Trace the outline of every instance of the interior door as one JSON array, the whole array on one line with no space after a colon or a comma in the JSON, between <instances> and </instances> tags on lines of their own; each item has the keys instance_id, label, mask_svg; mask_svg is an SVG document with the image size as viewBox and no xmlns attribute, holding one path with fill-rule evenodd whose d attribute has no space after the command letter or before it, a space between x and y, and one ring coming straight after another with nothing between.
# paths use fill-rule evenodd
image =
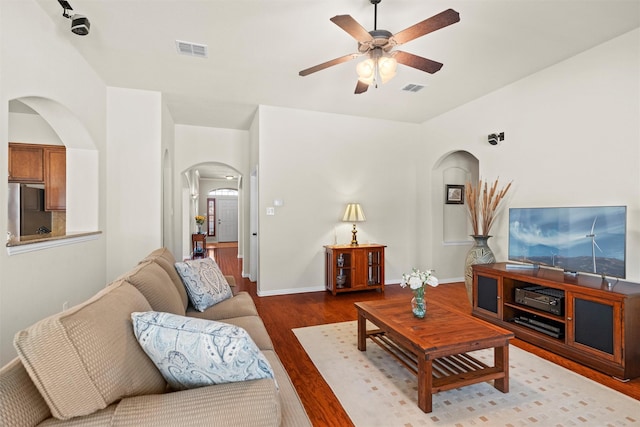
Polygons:
<instances>
[{"instance_id":1,"label":"interior door","mask_svg":"<svg viewBox=\"0 0 640 427\"><path fill-rule=\"evenodd\" d=\"M238 203L237 198L230 199L220 198L216 199L217 226L218 242L233 242L238 241Z\"/></svg>"}]
</instances>

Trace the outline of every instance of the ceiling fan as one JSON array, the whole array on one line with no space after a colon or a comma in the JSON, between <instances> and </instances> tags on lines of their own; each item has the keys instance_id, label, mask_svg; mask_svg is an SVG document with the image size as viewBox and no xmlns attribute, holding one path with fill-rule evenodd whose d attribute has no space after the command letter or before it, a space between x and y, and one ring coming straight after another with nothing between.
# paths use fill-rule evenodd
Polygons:
<instances>
[{"instance_id":1,"label":"ceiling fan","mask_svg":"<svg viewBox=\"0 0 640 427\"><path fill-rule=\"evenodd\" d=\"M402 64L432 74L440 70L444 64L406 52L392 49L395 47L460 21L459 13L452 9L448 9L438 14L424 20L395 34L388 31L377 29L377 6L382 0L369 0L374 6L374 30L368 31L353 18L349 15L338 15L329 19L358 41L358 51L317 65L298 72L300 76L305 76L332 66L340 64L362 56L367 56L366 60L357 65L357 71L359 76L354 94L365 93L371 84L377 87L378 81L384 83L394 77L397 63Z\"/></svg>"}]
</instances>

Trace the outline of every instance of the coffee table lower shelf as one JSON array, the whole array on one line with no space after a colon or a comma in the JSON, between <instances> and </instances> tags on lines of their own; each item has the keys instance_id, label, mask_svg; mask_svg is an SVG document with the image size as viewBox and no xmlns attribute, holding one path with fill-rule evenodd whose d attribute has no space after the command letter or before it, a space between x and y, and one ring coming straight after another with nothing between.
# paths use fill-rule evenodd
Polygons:
<instances>
[{"instance_id":1,"label":"coffee table lower shelf","mask_svg":"<svg viewBox=\"0 0 640 427\"><path fill-rule=\"evenodd\" d=\"M491 367L466 353L459 353L436 358L431 361L432 375L432 382L430 394L487 381L505 378L505 373L503 369L497 366ZM386 336L384 331L377 329L366 331L366 336L396 359L412 373L418 377L419 370L418 365L418 357L414 354ZM505 392L509 390L507 388L501 391Z\"/></svg>"}]
</instances>

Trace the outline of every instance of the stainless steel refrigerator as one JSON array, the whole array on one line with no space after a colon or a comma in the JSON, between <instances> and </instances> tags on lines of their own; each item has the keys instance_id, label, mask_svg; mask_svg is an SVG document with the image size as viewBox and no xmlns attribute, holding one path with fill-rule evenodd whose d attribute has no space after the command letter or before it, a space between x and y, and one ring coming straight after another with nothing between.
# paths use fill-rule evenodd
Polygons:
<instances>
[{"instance_id":1,"label":"stainless steel refrigerator","mask_svg":"<svg viewBox=\"0 0 640 427\"><path fill-rule=\"evenodd\" d=\"M40 234L45 234L51 231L52 225L52 217L51 212L44 211L44 189L18 183L8 183L9 187L8 196L9 200L8 223L8 231L15 236L20 236Z\"/></svg>"}]
</instances>

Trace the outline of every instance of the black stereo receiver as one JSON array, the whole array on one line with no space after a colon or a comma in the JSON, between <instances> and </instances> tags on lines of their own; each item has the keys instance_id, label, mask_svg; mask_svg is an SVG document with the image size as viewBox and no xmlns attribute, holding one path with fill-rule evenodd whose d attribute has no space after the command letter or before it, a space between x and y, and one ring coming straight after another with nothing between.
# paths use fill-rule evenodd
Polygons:
<instances>
[{"instance_id":1,"label":"black stereo receiver","mask_svg":"<svg viewBox=\"0 0 640 427\"><path fill-rule=\"evenodd\" d=\"M557 315L562 316L564 311L564 291L559 289L549 288L541 286L529 286L531 287L515 288L515 299L516 303L524 305Z\"/></svg>"}]
</instances>

